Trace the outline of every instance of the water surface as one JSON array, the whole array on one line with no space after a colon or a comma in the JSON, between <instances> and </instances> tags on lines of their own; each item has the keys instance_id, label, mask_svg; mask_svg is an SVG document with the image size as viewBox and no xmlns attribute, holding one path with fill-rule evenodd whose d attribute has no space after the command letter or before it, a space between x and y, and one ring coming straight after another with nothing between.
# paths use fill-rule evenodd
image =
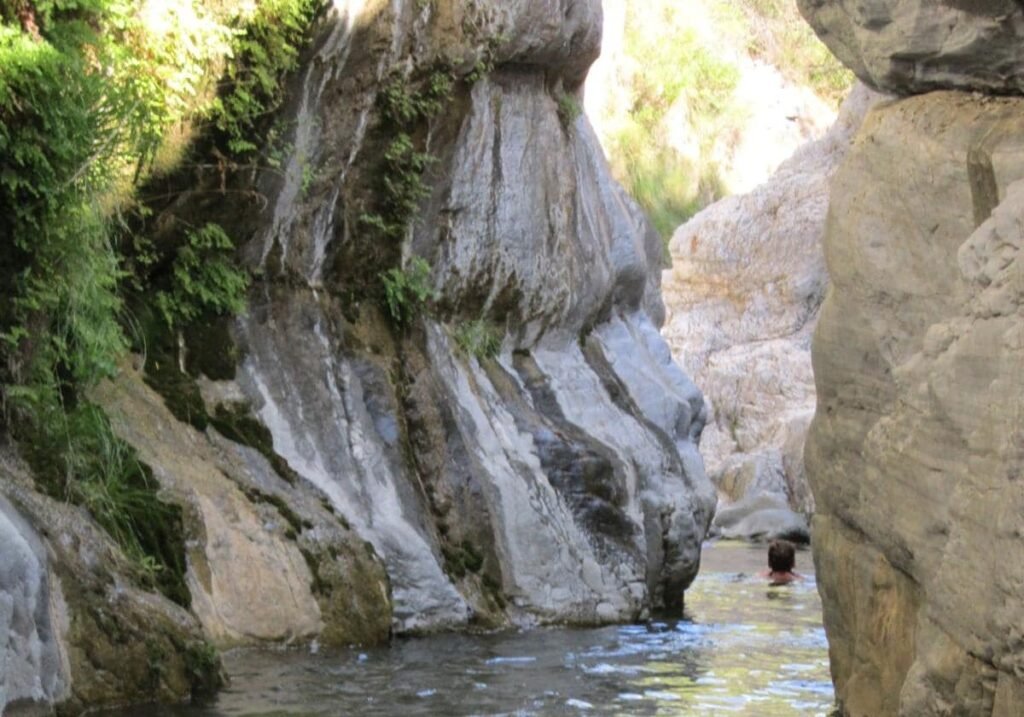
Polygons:
<instances>
[{"instance_id":1,"label":"water surface","mask_svg":"<svg viewBox=\"0 0 1024 717\"><path fill-rule=\"evenodd\" d=\"M798 570L808 579L790 586L770 587L757 574L765 564L766 548L722 542L705 548L700 575L686 595L685 620L591 629L547 629L487 635L450 635L397 641L388 648L333 651L237 651L224 656L232 683L207 707L147 709L119 713L124 717L266 717L340 715L419 717L429 715L746 715L750 717L830 715L833 701L819 598L814 585L809 553L798 553Z\"/></svg>"}]
</instances>

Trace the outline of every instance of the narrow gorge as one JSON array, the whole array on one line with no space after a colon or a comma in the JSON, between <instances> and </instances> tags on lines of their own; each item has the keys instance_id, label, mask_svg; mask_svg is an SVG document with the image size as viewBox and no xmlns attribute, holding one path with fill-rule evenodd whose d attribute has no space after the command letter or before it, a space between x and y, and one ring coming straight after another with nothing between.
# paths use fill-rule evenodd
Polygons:
<instances>
[{"instance_id":1,"label":"narrow gorge","mask_svg":"<svg viewBox=\"0 0 1024 717\"><path fill-rule=\"evenodd\" d=\"M271 662L348 646L357 667L400 639L466 633L547 645L562 638L541 628L618 626L656 660L720 639L707 591L697 591L700 625L683 612L708 538L783 535L811 541L838 716L1024 715L1024 271L1020 256L1024 199L1024 8L1014 1L797 0L808 26L859 80L829 131L823 109L767 65L771 13L759 15L757 40L733 52L753 80L729 84L732 95L763 100L765 77L788 98L772 106L783 122L747 117L750 141L710 139L674 147L700 170L670 207L640 190L690 165L629 164L636 132L658 126L673 141L724 105L721 92L623 119L623 79L643 76L605 21L636 9L608 0L267 0L229 13L221 4L0 1L1 380L0 478L0 715L75 714L102 708L201 701L224 685L223 652L243 647ZM616 672L606 633L574 632L558 663L599 655L595 676ZM604 705L559 697L558 712L629 713L633 698L679 699L655 688ZM522 660L458 642L418 661ZM729 71L706 61L695 82L723 82ZM694 204L733 192L672 231ZM808 141L790 160L767 143ZM737 28L736 9L710 4L693 14L721 12ZM831 73L822 87L845 94L844 79ZM812 604L798 587L780 599ZM47 113L58 99L82 110ZM682 42L688 53L715 33ZM819 54L800 43L799 62Z\"/></svg>"}]
</instances>

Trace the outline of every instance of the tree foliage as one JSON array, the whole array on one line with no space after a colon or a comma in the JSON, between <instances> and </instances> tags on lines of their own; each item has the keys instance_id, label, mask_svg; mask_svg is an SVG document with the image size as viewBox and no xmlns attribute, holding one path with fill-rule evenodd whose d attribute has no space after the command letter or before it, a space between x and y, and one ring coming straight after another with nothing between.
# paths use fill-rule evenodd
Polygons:
<instances>
[{"instance_id":1,"label":"tree foliage","mask_svg":"<svg viewBox=\"0 0 1024 717\"><path fill-rule=\"evenodd\" d=\"M234 262L234 245L222 228L211 224L183 234L181 246L161 248L165 255L140 257L131 247L150 246L144 237L129 236L124 213L144 210L133 193L153 170L170 134L185 122L212 127L228 151L243 156L261 142L252 139L255 125L283 102L283 75L296 67L301 45L321 5L321 0L265 0L256 5L182 0L144 4L115 0L0 0L0 421L18 440L50 491L84 505L159 586L180 602L182 585L158 576L181 573L167 535L158 529L174 519L133 450L115 437L101 410L87 402L88 388L114 374L127 347L130 325L122 295L128 286L147 297L169 325L242 310L249 277ZM156 292L151 271L169 271Z\"/></svg>"}]
</instances>

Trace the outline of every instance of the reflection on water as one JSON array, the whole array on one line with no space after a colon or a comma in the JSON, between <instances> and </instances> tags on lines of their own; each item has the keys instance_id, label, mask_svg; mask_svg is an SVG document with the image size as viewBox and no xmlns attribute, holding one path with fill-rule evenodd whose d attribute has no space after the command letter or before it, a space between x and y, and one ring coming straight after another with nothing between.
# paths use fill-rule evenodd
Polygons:
<instances>
[{"instance_id":1,"label":"reflection on water","mask_svg":"<svg viewBox=\"0 0 1024 717\"><path fill-rule=\"evenodd\" d=\"M705 549L701 574L686 596L686 620L594 629L548 629L497 635L451 635L399 641L389 648L330 652L234 652L225 658L233 683L208 707L152 709L121 713L125 717L160 715L182 717L357 715L680 715L746 715L753 717L830 714L833 700L819 598L814 586L808 553L797 556L807 580L790 586L770 587L757 575L765 561L765 549L722 543Z\"/></svg>"}]
</instances>

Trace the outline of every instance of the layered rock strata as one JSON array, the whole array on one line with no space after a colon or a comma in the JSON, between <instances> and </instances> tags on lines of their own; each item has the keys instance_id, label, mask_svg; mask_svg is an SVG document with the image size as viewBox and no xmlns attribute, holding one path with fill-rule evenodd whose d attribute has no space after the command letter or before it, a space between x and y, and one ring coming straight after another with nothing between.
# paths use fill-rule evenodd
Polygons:
<instances>
[{"instance_id":1,"label":"layered rock strata","mask_svg":"<svg viewBox=\"0 0 1024 717\"><path fill-rule=\"evenodd\" d=\"M1024 710L1024 566L1020 517L1024 512L1024 372L1024 266L1021 252L1024 233L1024 99L938 92L879 105L870 113L832 185L826 244L827 263L833 286L823 307L812 349L819 401L806 450L807 470L817 503L814 550L836 690L846 716L963 714L1008 717Z\"/></svg>"}]
</instances>

